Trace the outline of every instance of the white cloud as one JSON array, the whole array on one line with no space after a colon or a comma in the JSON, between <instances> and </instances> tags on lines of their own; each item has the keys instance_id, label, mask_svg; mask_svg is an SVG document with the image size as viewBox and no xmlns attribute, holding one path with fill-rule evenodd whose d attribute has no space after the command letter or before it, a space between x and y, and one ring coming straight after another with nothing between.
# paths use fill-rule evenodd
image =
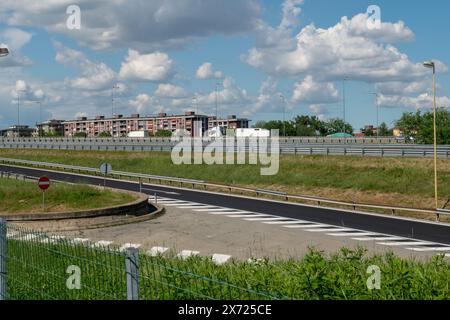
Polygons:
<instances>
[{"instance_id":1,"label":"white cloud","mask_svg":"<svg viewBox=\"0 0 450 320\"><path fill-rule=\"evenodd\" d=\"M213 67L211 63L207 62L203 63L198 69L196 73L196 77L199 79L204 80L214 78L219 79L217 78L222 78L223 75L221 71L213 71Z\"/></svg>"},{"instance_id":2,"label":"white cloud","mask_svg":"<svg viewBox=\"0 0 450 320\"><path fill-rule=\"evenodd\" d=\"M172 68L173 62L167 54L159 52L148 54L140 54L138 51L130 49L125 62L123 62L119 73L120 80L138 81L159 82L168 80L172 74Z\"/></svg>"},{"instance_id":3,"label":"white cloud","mask_svg":"<svg viewBox=\"0 0 450 320\"><path fill-rule=\"evenodd\" d=\"M159 84L159 85L155 92L155 96L165 98L182 98L187 96L187 93L185 89L181 87L170 84Z\"/></svg>"},{"instance_id":4,"label":"white cloud","mask_svg":"<svg viewBox=\"0 0 450 320\"><path fill-rule=\"evenodd\" d=\"M56 62L75 68L80 72L80 76L74 79L66 79L66 81L72 88L89 91L99 91L111 88L117 77L115 72L102 62L95 63L90 60L81 52L65 47L60 43L54 41L54 45L57 52L55 58Z\"/></svg>"},{"instance_id":5,"label":"white cloud","mask_svg":"<svg viewBox=\"0 0 450 320\"><path fill-rule=\"evenodd\" d=\"M130 100L129 103L131 107L135 108L138 112L142 112L143 111L149 106L150 106L151 101L151 97L149 95L145 94L139 94L134 100Z\"/></svg>"},{"instance_id":6,"label":"white cloud","mask_svg":"<svg viewBox=\"0 0 450 320\"><path fill-rule=\"evenodd\" d=\"M297 82L294 89L292 98L293 102L300 103L298 102L309 104L323 104L334 103L339 100L339 94L333 83L320 83L315 81L312 76L308 76L301 82Z\"/></svg>"},{"instance_id":7,"label":"white cloud","mask_svg":"<svg viewBox=\"0 0 450 320\"><path fill-rule=\"evenodd\" d=\"M21 67L31 65L32 61L21 53L21 49L25 46L30 42L32 38L32 34L16 28L6 28L0 32L0 47L4 47L8 48L10 52L8 56L0 58L0 67Z\"/></svg>"},{"instance_id":8,"label":"white cloud","mask_svg":"<svg viewBox=\"0 0 450 320\"><path fill-rule=\"evenodd\" d=\"M252 48L248 53L242 57L246 63L268 74L275 76L310 74L321 80L330 80L341 79L345 77L368 82L401 81L409 81L426 76L426 71L420 63L414 63L409 60L408 56L402 53L388 42L409 41L414 36L402 21L394 24L383 22L380 30L373 31L363 27L361 22L367 20L367 14L359 14L350 19L343 17L339 23L327 29L318 28L312 24L306 26L293 39L281 41L279 46L275 41L269 45ZM265 32L268 28L262 28L260 32ZM260 38L265 38L260 33ZM268 37L272 36L269 32Z\"/></svg>"},{"instance_id":9,"label":"white cloud","mask_svg":"<svg viewBox=\"0 0 450 320\"><path fill-rule=\"evenodd\" d=\"M433 108L433 95L426 93L424 93L417 96L390 96L380 95L377 100L378 104L382 107L393 108L409 108L418 109ZM437 97L437 106L449 108L450 106L450 99L445 96Z\"/></svg>"},{"instance_id":10,"label":"white cloud","mask_svg":"<svg viewBox=\"0 0 450 320\"><path fill-rule=\"evenodd\" d=\"M69 0L37 1L33 0L2 0L2 11L0 18L9 25L19 26L23 25L27 26L31 25L45 28L49 33L62 34L94 49L135 48L145 52L189 45L195 39L215 34L231 35L249 31L254 29L261 15L260 3L256 0L188 0L178 1L158 0L144 1L136 0L132 1L116 0L77 0L76 4L82 9L81 29L74 32L66 27L66 8L74 2Z\"/></svg>"}]
</instances>

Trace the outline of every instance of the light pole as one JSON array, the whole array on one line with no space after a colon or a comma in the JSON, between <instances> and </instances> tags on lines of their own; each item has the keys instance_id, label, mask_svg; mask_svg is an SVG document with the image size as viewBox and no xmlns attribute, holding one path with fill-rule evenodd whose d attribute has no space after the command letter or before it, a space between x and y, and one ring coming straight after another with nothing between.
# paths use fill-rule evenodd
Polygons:
<instances>
[{"instance_id":1,"label":"light pole","mask_svg":"<svg viewBox=\"0 0 450 320\"><path fill-rule=\"evenodd\" d=\"M217 121L219 120L218 117L218 86L222 85L222 83L220 82L216 82L215 93L215 100L216 114L216 118L217 126L219 122Z\"/></svg>"},{"instance_id":2,"label":"light pole","mask_svg":"<svg viewBox=\"0 0 450 320\"><path fill-rule=\"evenodd\" d=\"M377 93L370 93L370 94L375 96L376 110L376 127L377 125L376 133L378 139L379 137L379 101L378 103L379 94Z\"/></svg>"},{"instance_id":3,"label":"light pole","mask_svg":"<svg viewBox=\"0 0 450 320\"><path fill-rule=\"evenodd\" d=\"M433 121L434 143L434 174L435 182L434 180L435 188L435 204L437 210L438 208L438 188L437 165L437 136L436 119L437 115L436 94L436 69L435 62L433 61L426 61L423 63L424 67L432 69L433 75Z\"/></svg>"},{"instance_id":4,"label":"light pole","mask_svg":"<svg viewBox=\"0 0 450 320\"><path fill-rule=\"evenodd\" d=\"M286 137L286 133L285 120L285 98L283 94L280 94L280 98L283 106L283 136Z\"/></svg>"},{"instance_id":5,"label":"light pole","mask_svg":"<svg viewBox=\"0 0 450 320\"><path fill-rule=\"evenodd\" d=\"M117 85L114 85L112 88L112 118L114 118L114 105L115 101L114 92L115 89L119 89L121 88Z\"/></svg>"},{"instance_id":6,"label":"light pole","mask_svg":"<svg viewBox=\"0 0 450 320\"><path fill-rule=\"evenodd\" d=\"M20 138L20 94L21 92L25 92L25 90L17 90L17 125L18 135Z\"/></svg>"},{"instance_id":7,"label":"light pole","mask_svg":"<svg viewBox=\"0 0 450 320\"><path fill-rule=\"evenodd\" d=\"M39 125L42 125L42 101L35 101L35 103L39 104ZM41 134L41 131L38 126L38 135L40 138Z\"/></svg>"}]
</instances>

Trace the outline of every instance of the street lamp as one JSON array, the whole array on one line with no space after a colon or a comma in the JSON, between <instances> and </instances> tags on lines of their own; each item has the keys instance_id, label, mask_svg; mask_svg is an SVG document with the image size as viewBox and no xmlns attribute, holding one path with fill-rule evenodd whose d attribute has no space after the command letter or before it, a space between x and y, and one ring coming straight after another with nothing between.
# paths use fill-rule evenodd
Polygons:
<instances>
[{"instance_id":1,"label":"street lamp","mask_svg":"<svg viewBox=\"0 0 450 320\"><path fill-rule=\"evenodd\" d=\"M379 101L378 103L379 94L377 93L370 93L370 94L375 96L376 102L376 123L377 129L376 128L377 135L377 139L379 136Z\"/></svg>"},{"instance_id":2,"label":"street lamp","mask_svg":"<svg viewBox=\"0 0 450 320\"><path fill-rule=\"evenodd\" d=\"M346 128L346 82L348 79L349 78L345 77L344 76L342 85L343 99L343 131L344 135L345 143L347 143Z\"/></svg>"},{"instance_id":3,"label":"street lamp","mask_svg":"<svg viewBox=\"0 0 450 320\"><path fill-rule=\"evenodd\" d=\"M115 89L119 89L121 88L117 85L114 85L112 88L112 119L114 116L114 105L115 101L114 92Z\"/></svg>"},{"instance_id":4,"label":"street lamp","mask_svg":"<svg viewBox=\"0 0 450 320\"><path fill-rule=\"evenodd\" d=\"M280 98L283 106L283 136L286 137L286 133L285 120L285 99L284 95L280 94Z\"/></svg>"},{"instance_id":5,"label":"street lamp","mask_svg":"<svg viewBox=\"0 0 450 320\"><path fill-rule=\"evenodd\" d=\"M7 48L0 48L0 57L4 57L8 55L9 53L9 49Z\"/></svg>"},{"instance_id":6,"label":"street lamp","mask_svg":"<svg viewBox=\"0 0 450 320\"><path fill-rule=\"evenodd\" d=\"M219 120L218 117L218 86L222 85L222 83L220 82L216 82L215 93L215 102L216 112L216 116L217 126L219 122L217 121Z\"/></svg>"},{"instance_id":7,"label":"street lamp","mask_svg":"<svg viewBox=\"0 0 450 320\"><path fill-rule=\"evenodd\" d=\"M423 63L424 67L432 69L433 75L433 121L434 143L434 164L435 186L435 204L437 210L438 208L438 189L437 166L437 136L436 119L437 115L436 96L436 69L435 62L433 61L426 61Z\"/></svg>"}]
</instances>

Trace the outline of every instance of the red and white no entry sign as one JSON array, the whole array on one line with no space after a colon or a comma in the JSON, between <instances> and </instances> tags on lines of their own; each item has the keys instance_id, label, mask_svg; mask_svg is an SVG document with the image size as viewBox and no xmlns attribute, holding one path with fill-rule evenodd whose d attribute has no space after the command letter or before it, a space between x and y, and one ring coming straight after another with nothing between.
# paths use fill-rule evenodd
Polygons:
<instances>
[{"instance_id":1,"label":"red and white no entry sign","mask_svg":"<svg viewBox=\"0 0 450 320\"><path fill-rule=\"evenodd\" d=\"M50 181L48 177L42 177L40 178L39 179L38 184L39 188L43 190L47 190L50 186Z\"/></svg>"}]
</instances>

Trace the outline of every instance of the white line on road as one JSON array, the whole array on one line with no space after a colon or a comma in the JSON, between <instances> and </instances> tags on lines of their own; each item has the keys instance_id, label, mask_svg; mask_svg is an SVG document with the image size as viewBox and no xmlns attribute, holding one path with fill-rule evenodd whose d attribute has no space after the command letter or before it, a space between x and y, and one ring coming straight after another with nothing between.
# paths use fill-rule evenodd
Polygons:
<instances>
[{"instance_id":1,"label":"white line on road","mask_svg":"<svg viewBox=\"0 0 450 320\"><path fill-rule=\"evenodd\" d=\"M261 217L263 218L246 218L243 220L250 221L274 221L287 220L287 218L283 218L279 217L268 216L267 218Z\"/></svg>"},{"instance_id":2,"label":"white line on road","mask_svg":"<svg viewBox=\"0 0 450 320\"><path fill-rule=\"evenodd\" d=\"M232 211L236 209L226 208L220 208L220 207L217 209L197 209L193 211L200 212L213 212L228 211ZM238 211L237 209L236 212Z\"/></svg>"},{"instance_id":3,"label":"white line on road","mask_svg":"<svg viewBox=\"0 0 450 320\"><path fill-rule=\"evenodd\" d=\"M395 241L403 240L406 238L396 237L364 237L367 235L369 236L374 234L372 234L366 233L368 234L360 233L362 234L352 233L354 234L349 234L350 236L352 235L361 236L361 238L352 238L353 240L362 241L390 241L388 240Z\"/></svg>"},{"instance_id":4,"label":"white line on road","mask_svg":"<svg viewBox=\"0 0 450 320\"><path fill-rule=\"evenodd\" d=\"M275 221L263 222L264 224L275 225L287 225L302 224L306 224L311 225L311 222L302 221L298 220L295 220L291 221Z\"/></svg>"},{"instance_id":5,"label":"white line on road","mask_svg":"<svg viewBox=\"0 0 450 320\"><path fill-rule=\"evenodd\" d=\"M252 218L268 216L269 215L261 214L246 214L250 212L242 212L244 213L240 214L227 215L227 217L236 218Z\"/></svg>"},{"instance_id":6,"label":"white line on road","mask_svg":"<svg viewBox=\"0 0 450 320\"><path fill-rule=\"evenodd\" d=\"M427 248L407 248L405 249L419 252L434 252L432 251L441 252L450 251L450 247L431 247Z\"/></svg>"},{"instance_id":7,"label":"white line on road","mask_svg":"<svg viewBox=\"0 0 450 320\"><path fill-rule=\"evenodd\" d=\"M431 244L427 242L423 242L415 241L408 242L404 241L406 242L378 242L376 243L380 245L391 246L417 246L427 245Z\"/></svg>"},{"instance_id":8,"label":"white line on road","mask_svg":"<svg viewBox=\"0 0 450 320\"><path fill-rule=\"evenodd\" d=\"M336 227L334 228L317 228L308 230L308 229L305 231L314 232L346 232L354 230L352 229L344 228L340 229Z\"/></svg>"},{"instance_id":9,"label":"white line on road","mask_svg":"<svg viewBox=\"0 0 450 320\"><path fill-rule=\"evenodd\" d=\"M282 227L295 229L298 228L304 228L302 229L311 228L321 228L328 227L327 225L323 225L311 223L311 224L292 225L285 225Z\"/></svg>"}]
</instances>

